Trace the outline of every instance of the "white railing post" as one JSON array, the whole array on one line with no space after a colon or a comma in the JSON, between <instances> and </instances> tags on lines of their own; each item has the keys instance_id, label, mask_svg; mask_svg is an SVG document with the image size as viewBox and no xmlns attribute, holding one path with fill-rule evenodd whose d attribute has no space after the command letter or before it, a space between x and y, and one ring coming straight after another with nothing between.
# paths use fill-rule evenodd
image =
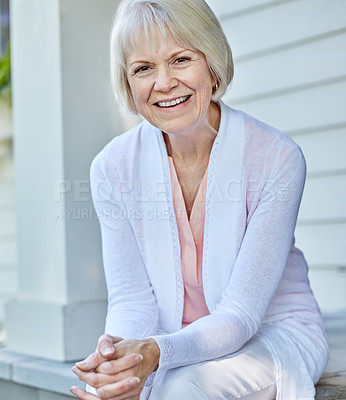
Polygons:
<instances>
[{"instance_id":1,"label":"white railing post","mask_svg":"<svg viewBox=\"0 0 346 400\"><path fill-rule=\"evenodd\" d=\"M109 82L108 55L109 32L113 15L119 0L11 0L11 24L14 128L16 196L18 228L18 298L8 303L6 310L6 324L9 349L30 355L64 361L80 359L94 349L98 335L103 331L106 306L106 290L103 273L98 223L92 205L88 183L90 163L95 155L112 136L121 132L123 125L113 101Z\"/></svg>"}]
</instances>

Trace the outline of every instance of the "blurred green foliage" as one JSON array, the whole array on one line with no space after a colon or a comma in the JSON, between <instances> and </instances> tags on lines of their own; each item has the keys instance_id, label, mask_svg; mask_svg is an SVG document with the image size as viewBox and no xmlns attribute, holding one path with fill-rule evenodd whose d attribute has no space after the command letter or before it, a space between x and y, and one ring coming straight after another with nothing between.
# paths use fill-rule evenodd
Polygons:
<instances>
[{"instance_id":1,"label":"blurred green foliage","mask_svg":"<svg viewBox=\"0 0 346 400\"><path fill-rule=\"evenodd\" d=\"M11 58L10 43L8 42L6 50L2 56L0 58L0 98L4 99L6 101L11 104Z\"/></svg>"}]
</instances>

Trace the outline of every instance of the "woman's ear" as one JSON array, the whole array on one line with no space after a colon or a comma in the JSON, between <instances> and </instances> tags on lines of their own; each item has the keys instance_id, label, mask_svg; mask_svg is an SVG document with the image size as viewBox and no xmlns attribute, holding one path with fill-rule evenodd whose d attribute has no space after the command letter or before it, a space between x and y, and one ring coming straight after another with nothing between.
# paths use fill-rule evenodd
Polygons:
<instances>
[{"instance_id":1,"label":"woman's ear","mask_svg":"<svg viewBox=\"0 0 346 400\"><path fill-rule=\"evenodd\" d=\"M213 93L214 93L218 90L219 86L218 80L215 78L215 82L213 88Z\"/></svg>"}]
</instances>

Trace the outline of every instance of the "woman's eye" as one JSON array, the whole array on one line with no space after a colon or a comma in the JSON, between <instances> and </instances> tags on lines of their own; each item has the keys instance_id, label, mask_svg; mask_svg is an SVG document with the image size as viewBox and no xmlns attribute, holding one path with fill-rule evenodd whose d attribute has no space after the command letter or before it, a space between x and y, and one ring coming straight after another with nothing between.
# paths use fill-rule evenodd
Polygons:
<instances>
[{"instance_id":1,"label":"woman's eye","mask_svg":"<svg viewBox=\"0 0 346 400\"><path fill-rule=\"evenodd\" d=\"M185 57L178 57L180 58L176 59L176 63L181 64L186 62L190 60L189 58Z\"/></svg>"},{"instance_id":2,"label":"woman's eye","mask_svg":"<svg viewBox=\"0 0 346 400\"><path fill-rule=\"evenodd\" d=\"M147 66L142 66L140 67L135 70L135 74L139 73L143 73L148 71L149 69L149 67Z\"/></svg>"}]
</instances>

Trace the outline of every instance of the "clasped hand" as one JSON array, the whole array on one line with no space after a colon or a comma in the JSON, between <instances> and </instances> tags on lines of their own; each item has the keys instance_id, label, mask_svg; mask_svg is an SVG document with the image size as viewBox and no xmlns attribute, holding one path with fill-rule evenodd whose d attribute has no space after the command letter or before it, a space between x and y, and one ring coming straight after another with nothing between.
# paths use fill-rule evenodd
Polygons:
<instances>
[{"instance_id":1,"label":"clasped hand","mask_svg":"<svg viewBox=\"0 0 346 400\"><path fill-rule=\"evenodd\" d=\"M153 339L135 340L124 340L121 338L108 335L104 335L100 337L96 351L89 356L84 360L75 364L72 370L80 379L91 386L96 389L97 396L75 386L71 388L71 392L78 398L82 400L139 400L140 394L149 375L157 369L160 355L160 351L157 344Z\"/></svg>"}]
</instances>

